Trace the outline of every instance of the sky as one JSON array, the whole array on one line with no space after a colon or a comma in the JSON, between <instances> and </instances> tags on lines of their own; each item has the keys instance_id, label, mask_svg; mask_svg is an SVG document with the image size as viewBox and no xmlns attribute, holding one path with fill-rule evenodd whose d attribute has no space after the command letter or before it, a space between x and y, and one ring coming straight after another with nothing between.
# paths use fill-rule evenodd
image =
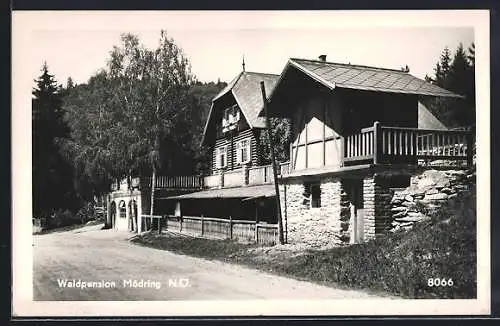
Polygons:
<instances>
[{"instance_id":1,"label":"sky","mask_svg":"<svg viewBox=\"0 0 500 326\"><path fill-rule=\"evenodd\" d=\"M193 74L201 81L231 81L242 69L241 62L244 55L247 71L253 71L280 74L289 57L315 59L320 55L327 54L327 61L356 64L398 69L406 65L410 66L410 73L421 78L432 73L441 52L446 45L454 52L460 41L467 48L474 40L474 28L456 12L449 13L402 12L396 13L327 11L305 12L180 12L57 12L33 13L34 17L24 12L17 13L25 27L28 21L36 21L25 40L33 52L29 61L29 68L33 79L40 75L41 66L46 60L50 72L55 75L59 83L65 84L69 75L77 83L85 83L93 73L104 67L112 47L120 43L120 34L128 32L138 35L141 41L149 48L157 46L161 28L180 46L191 63ZM12 23L15 38L16 12Z\"/></svg>"}]
</instances>

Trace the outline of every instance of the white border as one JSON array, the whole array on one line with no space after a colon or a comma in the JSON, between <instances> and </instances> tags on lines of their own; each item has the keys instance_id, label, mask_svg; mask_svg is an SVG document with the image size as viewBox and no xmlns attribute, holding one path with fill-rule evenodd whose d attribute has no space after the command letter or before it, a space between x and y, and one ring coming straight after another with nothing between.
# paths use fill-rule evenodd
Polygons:
<instances>
[{"instance_id":1,"label":"white border","mask_svg":"<svg viewBox=\"0 0 500 326\"><path fill-rule=\"evenodd\" d=\"M203 315L207 316L230 315L238 316L249 315L415 315L423 314L438 315L469 315L490 313L490 148L489 123L490 119L489 46L489 12L485 10L459 10L455 11L377 11L335 12L335 18L329 21L330 27L378 27L471 26L475 28L476 63L477 125L483 128L478 128L477 141L477 194L479 199L477 209L478 223L477 300L387 300L383 299L305 300L192 301L150 302L146 305L133 302L32 302L32 275L31 194L31 90L33 83L30 71L26 71L24 63L29 61L29 56L36 54L36 49L30 48L32 33L36 29L57 30L70 26L88 30L102 30L105 23L107 30L121 29L125 25L132 29L161 29L165 13L151 11L129 12L88 12L84 11L58 12L14 11L12 17L12 148L13 194L12 198L13 218L13 290L13 315L18 316L178 316ZM245 27L241 25L251 20L254 27L265 22L267 27L286 28L321 28L314 17L333 13L327 11L317 12L225 12L210 12L218 16L210 27L231 29ZM199 28L203 23L202 12L176 12L176 16L170 16L169 24L181 28ZM193 23L186 27L186 15ZM301 16L294 20L290 15Z\"/></svg>"}]
</instances>

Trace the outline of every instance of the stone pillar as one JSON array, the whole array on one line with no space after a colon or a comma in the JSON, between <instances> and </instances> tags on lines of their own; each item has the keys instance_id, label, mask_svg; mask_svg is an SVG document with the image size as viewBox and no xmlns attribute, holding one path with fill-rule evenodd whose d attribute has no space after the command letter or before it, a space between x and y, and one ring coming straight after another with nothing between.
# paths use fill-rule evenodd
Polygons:
<instances>
[{"instance_id":1,"label":"stone pillar","mask_svg":"<svg viewBox=\"0 0 500 326\"><path fill-rule=\"evenodd\" d=\"M289 243L294 243L303 242L302 232L304 232L304 226L301 222L305 216L306 211L303 206L303 199L304 187L301 181L291 181L286 185L286 203L283 204L287 206L285 208L282 203L282 213L286 208L287 220L287 237ZM280 186L280 192L282 188L283 190L281 194L285 195L283 186Z\"/></svg>"},{"instance_id":2,"label":"stone pillar","mask_svg":"<svg viewBox=\"0 0 500 326\"><path fill-rule=\"evenodd\" d=\"M132 208L130 204L131 204L131 201L129 197L128 199L128 203L126 200L125 203L126 220L127 222L127 230L130 231L130 226L132 221L131 220L131 210Z\"/></svg>"},{"instance_id":3,"label":"stone pillar","mask_svg":"<svg viewBox=\"0 0 500 326\"><path fill-rule=\"evenodd\" d=\"M363 202L364 208L363 231L363 237L365 241L367 241L375 238L375 222L376 216L375 203L376 199L375 192L375 175L367 175L363 180Z\"/></svg>"},{"instance_id":4,"label":"stone pillar","mask_svg":"<svg viewBox=\"0 0 500 326\"><path fill-rule=\"evenodd\" d=\"M387 232L391 229L392 216L391 209L391 205L392 195L389 184L391 184L390 180L391 176L376 175L375 182L376 180L375 189L375 209L376 213L375 228L375 235L383 234Z\"/></svg>"},{"instance_id":5,"label":"stone pillar","mask_svg":"<svg viewBox=\"0 0 500 326\"><path fill-rule=\"evenodd\" d=\"M350 242L351 232L349 228L351 224L351 213L350 202L343 182L340 182L339 187L340 185L340 201L339 205L340 205L339 217L341 228L341 234L340 232L341 239L344 244L348 244Z\"/></svg>"},{"instance_id":6,"label":"stone pillar","mask_svg":"<svg viewBox=\"0 0 500 326\"><path fill-rule=\"evenodd\" d=\"M390 183L385 180L384 176L375 174L366 176L363 181L363 190L364 210L365 214L364 221L364 236L365 240L373 239L376 235L386 233L391 227L391 192L389 186Z\"/></svg>"},{"instance_id":7,"label":"stone pillar","mask_svg":"<svg viewBox=\"0 0 500 326\"><path fill-rule=\"evenodd\" d=\"M319 229L315 231L318 237L318 242L323 245L340 244L346 241L344 232L348 230L348 220L347 224L341 220L341 200L342 186L339 178L327 178L321 181L321 212L320 216L321 220L321 224L318 225ZM322 232L321 229L325 229Z\"/></svg>"}]
</instances>

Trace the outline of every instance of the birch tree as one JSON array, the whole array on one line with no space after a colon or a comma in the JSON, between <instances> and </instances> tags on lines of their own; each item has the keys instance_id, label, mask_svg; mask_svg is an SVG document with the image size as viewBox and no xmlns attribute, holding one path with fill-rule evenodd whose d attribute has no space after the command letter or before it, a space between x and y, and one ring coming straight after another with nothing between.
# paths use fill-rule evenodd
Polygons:
<instances>
[{"instance_id":1,"label":"birch tree","mask_svg":"<svg viewBox=\"0 0 500 326\"><path fill-rule=\"evenodd\" d=\"M166 139L175 139L174 128L178 119L187 108L186 102L189 88L194 79L191 73L190 64L180 48L167 35L165 31L161 31L158 48L151 50L141 45L137 36L129 34L122 35L120 45L113 48L108 65L115 96L115 109L118 129L125 129L125 136L114 139L123 143L123 147L118 142L114 148L123 148L124 159L122 161L123 165L129 167L129 176L132 170L144 171L144 166L151 174L151 196L150 215L154 213L154 197L156 176L160 165L160 143Z\"/></svg>"}]
</instances>

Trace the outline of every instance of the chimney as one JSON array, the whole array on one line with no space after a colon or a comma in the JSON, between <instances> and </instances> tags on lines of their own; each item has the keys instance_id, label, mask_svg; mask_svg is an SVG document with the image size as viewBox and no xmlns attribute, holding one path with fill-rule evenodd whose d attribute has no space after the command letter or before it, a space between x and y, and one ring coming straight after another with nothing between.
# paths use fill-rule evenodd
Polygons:
<instances>
[{"instance_id":1,"label":"chimney","mask_svg":"<svg viewBox=\"0 0 500 326\"><path fill-rule=\"evenodd\" d=\"M323 54L318 57L320 61L326 61L326 56L327 55Z\"/></svg>"}]
</instances>

